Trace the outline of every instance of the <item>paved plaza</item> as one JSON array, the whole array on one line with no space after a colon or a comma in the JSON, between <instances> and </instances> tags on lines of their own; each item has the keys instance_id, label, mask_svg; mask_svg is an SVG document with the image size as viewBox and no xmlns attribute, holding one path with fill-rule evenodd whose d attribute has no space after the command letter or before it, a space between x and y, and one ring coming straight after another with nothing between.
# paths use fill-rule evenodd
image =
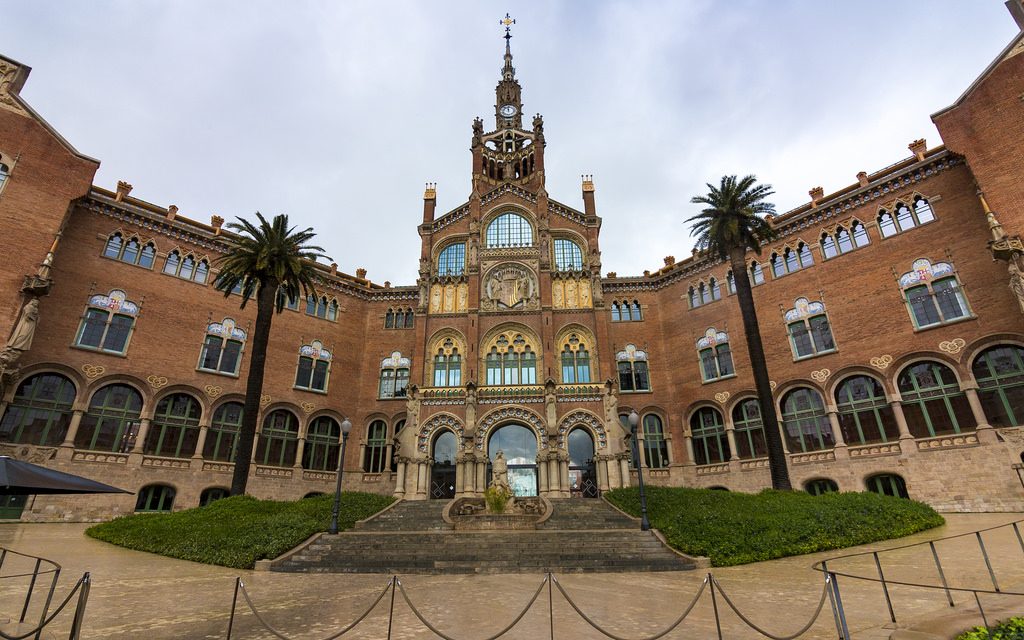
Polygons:
<instances>
[{"instance_id":1,"label":"paved plaza","mask_svg":"<svg viewBox=\"0 0 1024 640\"><path fill-rule=\"evenodd\" d=\"M303 639L322 638L348 624L371 603L389 579L382 575L291 574L239 571L126 550L83 536L84 524L0 524L0 546L53 559L65 568L57 596L62 596L84 570L93 573L84 638L225 638L235 576L241 576L252 598L267 620L288 636ZM706 573L699 571L663 574L620 573L558 576L558 580L582 610L612 632L632 639L653 634L675 619L697 591ZM542 575L410 576L401 579L407 593L426 618L450 636L475 640L489 636L513 619L541 583ZM813 562L845 552L832 552L713 570L723 587L745 614L775 634L792 633L808 619L821 597L821 576L809 568ZM879 584L840 578L842 594L855 639L888 638L892 633ZM987 589L991 584L974 537L940 543L939 550L950 584ZM1002 589L1024 584L1024 556L1011 528L987 534L985 540ZM950 614L942 592L893 586L892 594L900 627ZM928 546L882 555L886 579L935 583L937 576ZM886 548L1012 522L1021 514L951 514L944 527L907 538L856 549ZM585 624L555 589L553 601L556 638L598 638L603 636ZM712 604L706 592L691 614L668 638L703 638L716 636ZM551 634L546 590L507 638L546 638ZM392 638L433 638L399 596L395 604ZM371 615L344 637L364 639L387 637L388 596ZM270 638L241 603L233 637L252 639ZM725 638L757 638L719 599ZM832 564L835 571L873 575L875 570L871 557ZM806 638L835 638L834 627L828 605ZM0 597L0 620L17 617L21 599ZM984 607L994 606L1004 596L983 596ZM963 626L975 623L968 616Z\"/></svg>"}]
</instances>

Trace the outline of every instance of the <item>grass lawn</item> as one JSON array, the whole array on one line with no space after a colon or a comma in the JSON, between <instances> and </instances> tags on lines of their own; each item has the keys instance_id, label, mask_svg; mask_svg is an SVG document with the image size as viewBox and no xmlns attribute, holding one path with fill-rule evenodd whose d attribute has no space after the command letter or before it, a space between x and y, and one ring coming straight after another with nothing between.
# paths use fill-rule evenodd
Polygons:
<instances>
[{"instance_id":1,"label":"grass lawn","mask_svg":"<svg viewBox=\"0 0 1024 640\"><path fill-rule=\"evenodd\" d=\"M663 533L670 545L686 554L710 557L713 566L728 566L826 550L837 549L904 536L944 524L944 519L930 507L919 502L871 493L828 493L816 497L802 491L783 492L768 490L755 494L714 490L647 486L648 517L652 525ZM640 516L639 491L635 488L613 490L604 494L610 502L634 516Z\"/></svg>"},{"instance_id":2,"label":"grass lawn","mask_svg":"<svg viewBox=\"0 0 1024 640\"><path fill-rule=\"evenodd\" d=\"M236 568L252 568L256 560L273 558L294 547L318 531L327 531L334 495L324 495L290 502L259 500L245 495L215 501L207 506L166 514L138 514L125 516L89 528L85 533L91 537L124 547L187 560ZM348 529L357 521L370 516L393 502L390 496L345 491L342 495L338 529Z\"/></svg>"}]
</instances>

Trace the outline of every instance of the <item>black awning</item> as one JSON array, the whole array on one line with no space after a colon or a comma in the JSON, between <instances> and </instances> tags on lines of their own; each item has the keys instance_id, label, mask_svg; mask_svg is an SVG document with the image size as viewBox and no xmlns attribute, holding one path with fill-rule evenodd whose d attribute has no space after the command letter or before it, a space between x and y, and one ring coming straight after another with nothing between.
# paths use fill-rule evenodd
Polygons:
<instances>
[{"instance_id":1,"label":"black awning","mask_svg":"<svg viewBox=\"0 0 1024 640\"><path fill-rule=\"evenodd\" d=\"M54 470L5 456L0 456L0 494L11 495L112 493L132 493L127 491L79 476Z\"/></svg>"}]
</instances>

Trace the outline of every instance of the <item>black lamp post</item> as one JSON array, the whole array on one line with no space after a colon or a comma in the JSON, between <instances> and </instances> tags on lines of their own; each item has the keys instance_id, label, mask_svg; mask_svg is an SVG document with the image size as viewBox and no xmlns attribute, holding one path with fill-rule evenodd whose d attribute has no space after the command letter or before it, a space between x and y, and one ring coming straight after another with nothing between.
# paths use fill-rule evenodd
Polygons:
<instances>
[{"instance_id":1,"label":"black lamp post","mask_svg":"<svg viewBox=\"0 0 1024 640\"><path fill-rule=\"evenodd\" d=\"M642 469L642 463L639 455L637 439L637 429L640 418L639 414L633 409L628 417L631 433L632 453L635 466L637 470L641 507L641 531L647 531L651 529L648 518L645 492Z\"/></svg>"},{"instance_id":2,"label":"black lamp post","mask_svg":"<svg viewBox=\"0 0 1024 640\"><path fill-rule=\"evenodd\" d=\"M348 436L353 424L347 418L341 423L342 437L342 445L336 475L336 488L328 534L338 534L338 525L344 460Z\"/></svg>"}]
</instances>

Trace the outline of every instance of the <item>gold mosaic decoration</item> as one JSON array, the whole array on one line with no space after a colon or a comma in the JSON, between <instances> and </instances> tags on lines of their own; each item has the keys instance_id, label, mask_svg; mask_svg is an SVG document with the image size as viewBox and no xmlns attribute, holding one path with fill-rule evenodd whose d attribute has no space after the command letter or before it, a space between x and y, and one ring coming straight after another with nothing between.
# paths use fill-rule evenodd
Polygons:
<instances>
[{"instance_id":1,"label":"gold mosaic decoration","mask_svg":"<svg viewBox=\"0 0 1024 640\"><path fill-rule=\"evenodd\" d=\"M881 356L872 358L869 361L872 366L882 370L886 369L893 363L893 358L890 354L886 354Z\"/></svg>"},{"instance_id":2,"label":"gold mosaic decoration","mask_svg":"<svg viewBox=\"0 0 1024 640\"><path fill-rule=\"evenodd\" d=\"M715 398L720 404L724 404L728 400L730 396L730 392L721 392L715 394Z\"/></svg>"},{"instance_id":3,"label":"gold mosaic decoration","mask_svg":"<svg viewBox=\"0 0 1024 640\"><path fill-rule=\"evenodd\" d=\"M81 367L82 370L89 379L94 379L102 375L105 371L105 367L101 365L96 365L86 364Z\"/></svg>"},{"instance_id":4,"label":"gold mosaic decoration","mask_svg":"<svg viewBox=\"0 0 1024 640\"><path fill-rule=\"evenodd\" d=\"M222 387L214 385L207 385L203 388L206 395L212 399L219 397L223 391Z\"/></svg>"},{"instance_id":5,"label":"gold mosaic decoration","mask_svg":"<svg viewBox=\"0 0 1024 640\"><path fill-rule=\"evenodd\" d=\"M168 378L164 376L149 375L146 379L147 383L156 390L160 389L168 384Z\"/></svg>"},{"instance_id":6,"label":"gold mosaic decoration","mask_svg":"<svg viewBox=\"0 0 1024 640\"><path fill-rule=\"evenodd\" d=\"M272 402L272 397L268 394L262 394L260 398L260 408L265 407Z\"/></svg>"},{"instance_id":7,"label":"gold mosaic decoration","mask_svg":"<svg viewBox=\"0 0 1024 640\"><path fill-rule=\"evenodd\" d=\"M965 340L961 338L957 338L950 341L946 341L940 342L938 346L941 351L952 354L956 354L965 348L966 344Z\"/></svg>"},{"instance_id":8,"label":"gold mosaic decoration","mask_svg":"<svg viewBox=\"0 0 1024 640\"><path fill-rule=\"evenodd\" d=\"M311 413L316 409L316 404L309 402L303 402L300 406L307 415Z\"/></svg>"},{"instance_id":9,"label":"gold mosaic decoration","mask_svg":"<svg viewBox=\"0 0 1024 640\"><path fill-rule=\"evenodd\" d=\"M830 370L824 367L823 369L811 372L811 378L820 383L824 383L828 379L831 374Z\"/></svg>"}]
</instances>

